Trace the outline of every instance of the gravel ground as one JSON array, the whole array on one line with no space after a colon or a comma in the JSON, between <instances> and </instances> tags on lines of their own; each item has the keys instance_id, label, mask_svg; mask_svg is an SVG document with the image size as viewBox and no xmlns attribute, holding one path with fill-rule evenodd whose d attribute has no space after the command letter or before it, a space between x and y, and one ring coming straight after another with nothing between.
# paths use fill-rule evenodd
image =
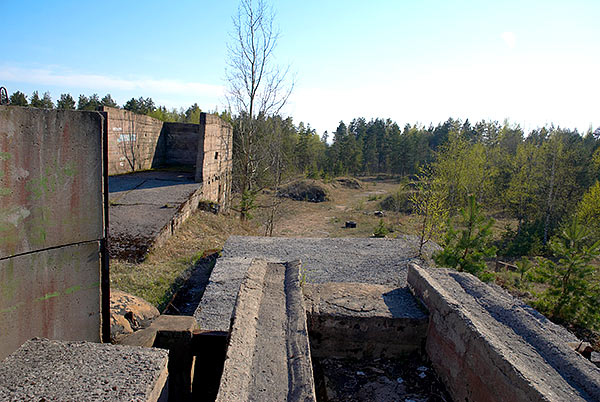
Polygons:
<instances>
[{"instance_id":1,"label":"gravel ground","mask_svg":"<svg viewBox=\"0 0 600 402\"><path fill-rule=\"evenodd\" d=\"M405 287L408 262L415 262L422 266L428 265L415 257L418 244L416 236L403 235L396 239L378 238L295 238L231 236L224 245L223 258L240 257L260 258L285 262L300 259L308 283L340 282L357 282ZM426 254L429 255L440 246L432 245L426 248Z\"/></svg>"}]
</instances>

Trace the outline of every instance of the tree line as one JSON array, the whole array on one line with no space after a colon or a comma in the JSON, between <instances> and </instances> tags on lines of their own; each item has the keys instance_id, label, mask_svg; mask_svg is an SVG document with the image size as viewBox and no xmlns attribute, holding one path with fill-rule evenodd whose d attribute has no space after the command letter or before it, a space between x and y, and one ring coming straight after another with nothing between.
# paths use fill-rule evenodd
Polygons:
<instances>
[{"instance_id":1,"label":"tree line","mask_svg":"<svg viewBox=\"0 0 600 402\"><path fill-rule=\"evenodd\" d=\"M451 118L436 125L423 126L407 124L401 127L390 119L375 119L355 118L347 124L342 121L331 135L326 131L320 137L310 125L302 122L295 124L291 117L262 113L251 119L241 110L236 116L226 111L219 115L234 126L234 187L250 205L242 205L241 209L251 209L256 195L265 187L276 187L283 182L299 175L324 179L344 175L392 174L417 181L430 180L435 182L451 215L468 205L470 194L490 213L516 220L516 227L508 227L499 248L504 255L515 256L541 253L564 220L576 214L600 235L600 128L581 134L576 130L551 126L534 129L527 133L519 126L508 122L482 121L474 123ZM96 93L89 97L80 94L77 103L70 94L62 94L55 105L48 91L41 96L35 90L28 99L20 90L9 96L12 105L81 110L94 110L101 106L119 107L109 93L101 98ZM130 98L121 108L163 120L198 123L201 110L197 103L180 110L156 106L151 98ZM249 124L253 133L248 134Z\"/></svg>"},{"instance_id":2,"label":"tree line","mask_svg":"<svg viewBox=\"0 0 600 402\"><path fill-rule=\"evenodd\" d=\"M121 108L135 113L148 115L163 121L170 122L199 123L200 114L202 111L196 102L186 109L180 108L173 108L169 109L164 106L156 105L152 98L146 97L132 98L120 107L112 97L110 93L101 98L96 92L89 97L81 93L77 100L69 93L62 93L56 103L52 100L51 94L47 91L41 96L38 91L34 91L28 98L22 91L15 91L9 98L9 105L52 109L94 111L102 106L106 106L116 108Z\"/></svg>"}]
</instances>

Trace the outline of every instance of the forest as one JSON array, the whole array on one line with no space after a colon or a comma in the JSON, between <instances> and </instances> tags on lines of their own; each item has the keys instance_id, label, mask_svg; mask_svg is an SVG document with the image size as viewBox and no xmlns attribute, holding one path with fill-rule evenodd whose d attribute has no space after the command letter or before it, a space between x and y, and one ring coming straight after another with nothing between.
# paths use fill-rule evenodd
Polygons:
<instances>
[{"instance_id":1,"label":"forest","mask_svg":"<svg viewBox=\"0 0 600 402\"><path fill-rule=\"evenodd\" d=\"M422 217L421 242L436 241L445 248L435 258L439 265L449 266L475 274L484 280L500 280L505 287L535 293L535 283L545 284L531 302L558 322L570 323L589 328L600 328L600 282L598 266L600 251L600 128L583 132L551 125L526 132L518 125L509 122L483 121L473 123L450 118L436 125L399 125L391 120L356 118L347 123L341 121L334 132L320 135L308 125L277 114L255 116L251 138L244 134L243 126L247 116L221 112L220 116L234 126L234 188L239 193L237 209L243 219L250 217L258 194L265 188L275 189L300 176L327 181L340 176L366 176L383 175L397 177L399 185L393 208L400 212L416 214ZM79 95L77 103L70 94L62 94L55 105L47 91L41 98L36 90L29 99L18 90L10 98L11 105L66 109L93 110L102 105L119 107L109 94L103 97ZM122 108L167 121L197 122L201 111L197 104L179 110L156 106L151 98L141 98L127 101ZM485 262L501 259L515 264L518 273L509 278L501 278L485 269ZM490 229L494 217L513 222L493 237Z\"/></svg>"}]
</instances>

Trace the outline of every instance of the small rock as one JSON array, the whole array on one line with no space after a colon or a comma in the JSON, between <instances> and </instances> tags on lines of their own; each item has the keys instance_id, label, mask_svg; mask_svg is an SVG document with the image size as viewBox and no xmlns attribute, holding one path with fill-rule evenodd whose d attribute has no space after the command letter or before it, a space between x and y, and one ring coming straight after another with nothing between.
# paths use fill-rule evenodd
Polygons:
<instances>
[{"instance_id":1,"label":"small rock","mask_svg":"<svg viewBox=\"0 0 600 402\"><path fill-rule=\"evenodd\" d=\"M417 368L417 371L424 372L428 370L428 368L424 366L421 366Z\"/></svg>"},{"instance_id":2,"label":"small rock","mask_svg":"<svg viewBox=\"0 0 600 402\"><path fill-rule=\"evenodd\" d=\"M421 372L419 375L420 378L423 379L427 376L426 375L424 372Z\"/></svg>"},{"instance_id":3,"label":"small rock","mask_svg":"<svg viewBox=\"0 0 600 402\"><path fill-rule=\"evenodd\" d=\"M366 374L362 371L357 371L356 374L361 376L365 376Z\"/></svg>"},{"instance_id":4,"label":"small rock","mask_svg":"<svg viewBox=\"0 0 600 402\"><path fill-rule=\"evenodd\" d=\"M160 315L159 311L152 305L141 298L132 295L112 288L110 297L111 325L111 339L114 341L119 335L130 333L148 327L154 319Z\"/></svg>"}]
</instances>

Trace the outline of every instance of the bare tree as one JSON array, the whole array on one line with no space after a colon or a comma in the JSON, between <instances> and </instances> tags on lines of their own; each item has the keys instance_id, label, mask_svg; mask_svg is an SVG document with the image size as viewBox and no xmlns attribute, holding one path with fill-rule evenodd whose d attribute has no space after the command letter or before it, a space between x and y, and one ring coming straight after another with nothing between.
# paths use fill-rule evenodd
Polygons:
<instances>
[{"instance_id":1,"label":"bare tree","mask_svg":"<svg viewBox=\"0 0 600 402\"><path fill-rule=\"evenodd\" d=\"M245 220L252 206L257 189L255 187L257 178L272 166L273 161L269 161L269 152L263 152L266 144L261 139L264 129L263 123L267 117L278 114L287 101L293 87L293 83L288 83L289 68L282 69L274 63L274 50L280 35L274 26L274 11L262 0L240 0L237 15L233 18L234 30L229 48L229 58L226 76L228 83L227 101L230 109L236 117L234 140L234 169L236 173L234 179L242 196L240 211L240 218Z\"/></svg>"}]
</instances>

